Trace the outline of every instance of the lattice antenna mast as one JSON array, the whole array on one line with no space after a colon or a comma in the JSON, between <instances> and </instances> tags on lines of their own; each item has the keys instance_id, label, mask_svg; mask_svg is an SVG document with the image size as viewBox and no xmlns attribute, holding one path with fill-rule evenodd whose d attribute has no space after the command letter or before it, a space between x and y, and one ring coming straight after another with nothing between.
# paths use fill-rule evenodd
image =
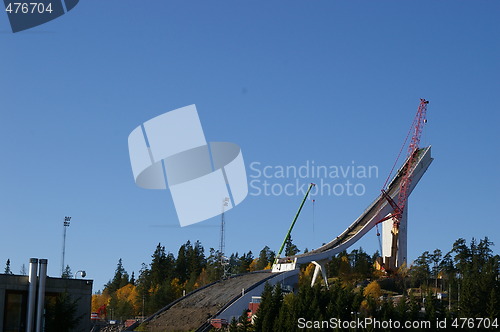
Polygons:
<instances>
[{"instance_id":1,"label":"lattice antenna mast","mask_svg":"<svg viewBox=\"0 0 500 332\"><path fill-rule=\"evenodd\" d=\"M229 202L229 198L227 197L223 200L222 207L221 221L220 236L220 242L219 246L220 262L222 267L223 273L223 278L225 278L227 273L227 268L226 268L229 263L229 262L228 258L224 256L225 248L225 208L228 206Z\"/></svg>"}]
</instances>

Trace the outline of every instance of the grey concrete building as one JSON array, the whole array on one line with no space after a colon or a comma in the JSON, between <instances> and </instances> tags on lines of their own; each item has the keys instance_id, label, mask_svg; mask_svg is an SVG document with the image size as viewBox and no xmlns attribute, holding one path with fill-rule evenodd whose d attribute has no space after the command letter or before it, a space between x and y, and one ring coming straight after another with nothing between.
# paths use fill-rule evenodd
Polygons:
<instances>
[{"instance_id":1,"label":"grey concrete building","mask_svg":"<svg viewBox=\"0 0 500 332\"><path fill-rule=\"evenodd\" d=\"M76 310L74 316L79 318L78 326L73 330L76 332L87 332L91 330L91 323L90 318L91 312L92 280L65 278L54 278L45 276L46 272L46 260L40 260L40 275L37 275L37 270L38 260L33 258L30 262L30 276L7 274L0 274L0 327L3 332L24 332L47 331L44 327L45 323L45 310L47 305L55 302L58 297L66 293L71 302L76 302ZM43 306L39 303L42 302Z\"/></svg>"}]
</instances>

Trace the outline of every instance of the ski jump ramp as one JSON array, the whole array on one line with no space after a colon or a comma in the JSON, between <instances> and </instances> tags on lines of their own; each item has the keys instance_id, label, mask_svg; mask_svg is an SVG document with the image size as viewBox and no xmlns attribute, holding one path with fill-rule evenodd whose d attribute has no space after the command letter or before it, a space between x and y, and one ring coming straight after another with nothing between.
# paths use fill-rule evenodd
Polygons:
<instances>
[{"instance_id":1,"label":"ski jump ramp","mask_svg":"<svg viewBox=\"0 0 500 332\"><path fill-rule=\"evenodd\" d=\"M368 232L383 218L392 212L392 208L381 193L372 204L342 233L328 243L318 248L307 253L289 257L283 257L273 267L273 272L281 272L295 269L297 265L314 262L321 270L323 264L337 254L345 250L354 244ZM416 186L433 160L431 156L431 146L417 150L417 157L415 161L415 166L410 171L411 184L409 190L410 194ZM403 165L399 170L389 184L387 191L390 196L397 202L399 193L399 186L402 176L402 172L408 161ZM402 252L406 255L406 234L401 234L400 244ZM407 261L404 256L402 261ZM385 222L393 222L389 220Z\"/></svg>"},{"instance_id":2,"label":"ski jump ramp","mask_svg":"<svg viewBox=\"0 0 500 332\"><path fill-rule=\"evenodd\" d=\"M313 285L320 271L321 271L327 288L328 286L324 264L328 262L333 256L345 250L354 244L367 233L383 218L392 212L392 208L385 198L380 194L370 206L342 233L328 243L318 248L307 253L293 256L280 258L278 264L274 264L273 268L273 272L277 272L274 277L270 278L266 281L273 285L280 283L289 284L293 284L294 280L298 280L299 268L300 264L314 263L316 266L311 285ZM244 294L215 316L218 318L223 318L229 321L234 317L239 317L243 309L247 308L252 296L260 296L264 286L262 284L249 292ZM409 189L410 194L416 186L433 160L431 156L431 146L418 149L414 167L410 171L411 184ZM402 176L402 172L408 161L400 168L389 184L386 192L396 201L398 200L399 190L399 186ZM404 214L400 224L399 243L400 251L404 254L403 261L406 261L406 219ZM392 223L391 218L383 223Z\"/></svg>"}]
</instances>

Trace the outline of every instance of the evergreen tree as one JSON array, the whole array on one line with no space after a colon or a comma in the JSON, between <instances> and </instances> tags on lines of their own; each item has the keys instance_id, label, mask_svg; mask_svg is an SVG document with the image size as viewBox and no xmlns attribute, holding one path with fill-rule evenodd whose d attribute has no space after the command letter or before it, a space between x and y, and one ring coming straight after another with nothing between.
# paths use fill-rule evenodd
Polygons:
<instances>
[{"instance_id":1,"label":"evergreen tree","mask_svg":"<svg viewBox=\"0 0 500 332\"><path fill-rule=\"evenodd\" d=\"M239 331L243 332L247 332L252 331L252 325L250 320L249 319L248 314L249 310L248 309L244 309L238 320L240 326L239 327Z\"/></svg>"},{"instance_id":2,"label":"evergreen tree","mask_svg":"<svg viewBox=\"0 0 500 332\"><path fill-rule=\"evenodd\" d=\"M410 293L408 304L409 309L408 312L408 319L414 321L418 319L418 317L420 310L420 305L415 298L413 294L414 293Z\"/></svg>"},{"instance_id":3,"label":"evergreen tree","mask_svg":"<svg viewBox=\"0 0 500 332\"><path fill-rule=\"evenodd\" d=\"M65 279L72 278L73 278L73 274L69 265L66 265L66 266L61 276L61 278L67 278Z\"/></svg>"},{"instance_id":4,"label":"evergreen tree","mask_svg":"<svg viewBox=\"0 0 500 332\"><path fill-rule=\"evenodd\" d=\"M115 293L117 290L126 285L129 283L129 278L128 274L123 267L122 261L121 257L117 264L117 266L115 270L115 274L112 280L105 285L105 289L111 294Z\"/></svg>"},{"instance_id":5,"label":"evergreen tree","mask_svg":"<svg viewBox=\"0 0 500 332\"><path fill-rule=\"evenodd\" d=\"M292 256L298 254L300 251L296 245L294 244L293 244L291 235L289 235L285 245L285 256Z\"/></svg>"},{"instance_id":6,"label":"evergreen tree","mask_svg":"<svg viewBox=\"0 0 500 332\"><path fill-rule=\"evenodd\" d=\"M497 318L500 317L500 304L498 298L497 291L493 288L492 287L490 294L487 307L486 313L487 315L492 321Z\"/></svg>"},{"instance_id":7,"label":"evergreen tree","mask_svg":"<svg viewBox=\"0 0 500 332\"><path fill-rule=\"evenodd\" d=\"M438 284L439 266L439 262L441 261L442 253L440 249L435 249L433 253L429 255L429 260L433 263L432 270L432 277L434 278L435 284L435 295L437 292Z\"/></svg>"},{"instance_id":8,"label":"evergreen tree","mask_svg":"<svg viewBox=\"0 0 500 332\"><path fill-rule=\"evenodd\" d=\"M442 273L443 273L444 279L447 282L443 284L443 288L445 289L449 289L456 273L451 252L449 252L445 254L443 258L439 264L439 268ZM450 294L447 295L450 296Z\"/></svg>"},{"instance_id":9,"label":"evergreen tree","mask_svg":"<svg viewBox=\"0 0 500 332\"><path fill-rule=\"evenodd\" d=\"M410 270L410 275L412 282L413 287L419 287L423 284L427 285L430 277L430 263L429 252L425 251L422 255L417 258L414 263Z\"/></svg>"},{"instance_id":10,"label":"evergreen tree","mask_svg":"<svg viewBox=\"0 0 500 332\"><path fill-rule=\"evenodd\" d=\"M238 273L246 273L250 271L250 265L252 262L254 258L251 250L246 254L244 254L239 258L239 262Z\"/></svg>"},{"instance_id":11,"label":"evergreen tree","mask_svg":"<svg viewBox=\"0 0 500 332\"><path fill-rule=\"evenodd\" d=\"M298 315L296 308L296 296L292 293L290 293L285 295L283 299L283 303L280 309L276 324L277 328L276 327L276 332L286 332L293 331L297 329L297 325Z\"/></svg>"},{"instance_id":12,"label":"evergreen tree","mask_svg":"<svg viewBox=\"0 0 500 332\"><path fill-rule=\"evenodd\" d=\"M189 269L188 268L189 273L197 277L201 272L203 268L205 268L206 263L205 260L204 249L200 241L196 241L193 247L189 247L187 258Z\"/></svg>"},{"instance_id":13,"label":"evergreen tree","mask_svg":"<svg viewBox=\"0 0 500 332\"><path fill-rule=\"evenodd\" d=\"M407 302L407 298L404 294L399 300L395 308L395 312L397 317L397 320L400 321L402 326L403 326L404 322L408 320L408 316L409 306Z\"/></svg>"},{"instance_id":14,"label":"evergreen tree","mask_svg":"<svg viewBox=\"0 0 500 332\"><path fill-rule=\"evenodd\" d=\"M370 256L364 252L361 247L357 250L353 250L349 256L351 258L350 261L352 267L352 271L357 279L363 279L371 277L373 270L373 262Z\"/></svg>"},{"instance_id":15,"label":"evergreen tree","mask_svg":"<svg viewBox=\"0 0 500 332\"><path fill-rule=\"evenodd\" d=\"M432 292L429 291L425 297L424 300L425 317L427 320L434 321L438 315L436 306L436 302Z\"/></svg>"},{"instance_id":16,"label":"evergreen tree","mask_svg":"<svg viewBox=\"0 0 500 332\"><path fill-rule=\"evenodd\" d=\"M7 259L6 264L5 270L4 273L7 274L13 274L10 267L10 259Z\"/></svg>"},{"instance_id":17,"label":"evergreen tree","mask_svg":"<svg viewBox=\"0 0 500 332\"><path fill-rule=\"evenodd\" d=\"M129 283L131 283L129 284L135 285L136 281L135 278L135 274L133 270Z\"/></svg>"},{"instance_id":18,"label":"evergreen tree","mask_svg":"<svg viewBox=\"0 0 500 332\"><path fill-rule=\"evenodd\" d=\"M268 265L273 263L275 254L270 249L267 245L260 251L258 261L256 266L256 270L264 270Z\"/></svg>"},{"instance_id":19,"label":"evergreen tree","mask_svg":"<svg viewBox=\"0 0 500 332\"><path fill-rule=\"evenodd\" d=\"M275 331L277 326L276 322L279 315L279 312L282 304L283 296L281 284L277 283L274 287L271 301L271 305L268 313L263 323L263 330L270 331Z\"/></svg>"},{"instance_id":20,"label":"evergreen tree","mask_svg":"<svg viewBox=\"0 0 500 332\"><path fill-rule=\"evenodd\" d=\"M232 318L228 327L229 332L238 332L239 330L238 326L238 322L235 317L232 317Z\"/></svg>"},{"instance_id":21,"label":"evergreen tree","mask_svg":"<svg viewBox=\"0 0 500 332\"><path fill-rule=\"evenodd\" d=\"M349 256L346 251L344 251L338 254L339 261L338 259L338 275L342 280L347 281L351 281L352 277L352 268L349 260Z\"/></svg>"},{"instance_id":22,"label":"evergreen tree","mask_svg":"<svg viewBox=\"0 0 500 332\"><path fill-rule=\"evenodd\" d=\"M380 315L380 319L384 321L388 321L396 316L393 303L391 299L388 299L383 301L381 307L379 315Z\"/></svg>"},{"instance_id":23,"label":"evergreen tree","mask_svg":"<svg viewBox=\"0 0 500 332\"><path fill-rule=\"evenodd\" d=\"M83 318L82 316L78 317L76 315L78 306L78 302L70 297L68 293L63 293L56 297L54 301L48 301L45 310L45 331L50 332L70 332L74 331L79 322Z\"/></svg>"},{"instance_id":24,"label":"evergreen tree","mask_svg":"<svg viewBox=\"0 0 500 332\"><path fill-rule=\"evenodd\" d=\"M464 273L467 269L468 265L471 261L471 254L470 250L467 245L465 239L461 238L453 243L453 247L452 251L455 255L454 258L455 264L458 270L462 273Z\"/></svg>"},{"instance_id":25,"label":"evergreen tree","mask_svg":"<svg viewBox=\"0 0 500 332\"><path fill-rule=\"evenodd\" d=\"M191 246L190 241L188 241L188 242L180 247L177 258L175 270L175 275L181 282L185 282L187 280L188 276L188 262L187 255L189 247Z\"/></svg>"},{"instance_id":26,"label":"evergreen tree","mask_svg":"<svg viewBox=\"0 0 500 332\"><path fill-rule=\"evenodd\" d=\"M239 255L237 251L235 254L231 254L230 258L229 259L229 273L232 274L237 274L239 270Z\"/></svg>"},{"instance_id":27,"label":"evergreen tree","mask_svg":"<svg viewBox=\"0 0 500 332\"><path fill-rule=\"evenodd\" d=\"M210 254L206 261L206 272L208 276L209 281L212 282L218 280L220 280L222 276L222 271L220 263L220 253L213 248L210 248ZM236 269L238 267L236 266L231 265L231 266L235 270L231 272L234 273L238 273ZM234 257L234 255L230 256ZM231 258L230 262L231 260L234 258ZM236 256L237 258L237 253Z\"/></svg>"},{"instance_id":28,"label":"evergreen tree","mask_svg":"<svg viewBox=\"0 0 500 332\"><path fill-rule=\"evenodd\" d=\"M159 242L152 256L152 261L150 265L149 275L151 280L152 285L158 285L162 283L166 279L171 279L174 275L175 263L175 259L171 253L166 254L164 245L163 247Z\"/></svg>"},{"instance_id":29,"label":"evergreen tree","mask_svg":"<svg viewBox=\"0 0 500 332\"><path fill-rule=\"evenodd\" d=\"M142 263L141 269L139 271L139 275L136 282L138 294L136 300L142 303L143 299L145 304L145 315L153 312L150 309L150 294L149 290L151 289L151 278L150 271L148 267L145 263Z\"/></svg>"},{"instance_id":30,"label":"evergreen tree","mask_svg":"<svg viewBox=\"0 0 500 332\"><path fill-rule=\"evenodd\" d=\"M268 316L272 306L273 288L267 281L264 286L264 289L261 295L261 300L259 308L255 314L255 318L254 325L256 331L273 331L271 330L264 330L265 325L264 324L265 321L267 325L269 321Z\"/></svg>"}]
</instances>

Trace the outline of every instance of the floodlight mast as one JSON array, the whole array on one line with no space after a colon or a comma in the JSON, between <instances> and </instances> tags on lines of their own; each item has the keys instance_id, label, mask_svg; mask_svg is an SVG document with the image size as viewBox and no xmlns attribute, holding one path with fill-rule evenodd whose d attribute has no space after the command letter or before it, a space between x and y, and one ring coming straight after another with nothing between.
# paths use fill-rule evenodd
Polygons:
<instances>
[{"instance_id":1,"label":"floodlight mast","mask_svg":"<svg viewBox=\"0 0 500 332\"><path fill-rule=\"evenodd\" d=\"M63 276L65 268L65 251L66 235L66 231L70 224L71 217L67 216L64 217L63 230L64 228L63 235L63 242L62 255L61 272L61 276Z\"/></svg>"},{"instance_id":2,"label":"floodlight mast","mask_svg":"<svg viewBox=\"0 0 500 332\"><path fill-rule=\"evenodd\" d=\"M310 184L306 193L296 214L290 226L281 246L276 256L276 262L280 257L283 250L294 226L300 214L304 204L311 190L315 185L314 183L310 183Z\"/></svg>"}]
</instances>

